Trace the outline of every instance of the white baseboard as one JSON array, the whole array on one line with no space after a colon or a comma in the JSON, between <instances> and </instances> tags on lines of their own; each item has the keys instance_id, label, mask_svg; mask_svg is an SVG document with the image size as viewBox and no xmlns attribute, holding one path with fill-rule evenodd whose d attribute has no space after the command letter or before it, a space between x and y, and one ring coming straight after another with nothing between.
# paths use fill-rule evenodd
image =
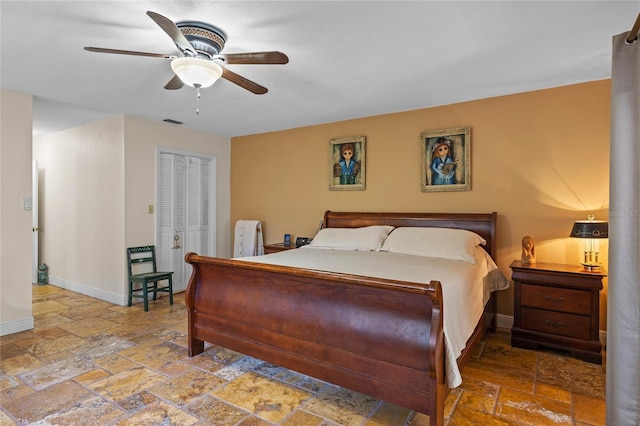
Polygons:
<instances>
[{"instance_id":1,"label":"white baseboard","mask_svg":"<svg viewBox=\"0 0 640 426\"><path fill-rule=\"evenodd\" d=\"M81 284L50 276L49 279L49 283L56 286L78 293L121 306L126 306L128 302L128 297L125 295L120 295L91 287Z\"/></svg>"},{"instance_id":2,"label":"white baseboard","mask_svg":"<svg viewBox=\"0 0 640 426\"><path fill-rule=\"evenodd\" d=\"M500 314L496 314L496 324L498 328L503 328L508 329L510 330L512 328L514 319L513 316L509 316Z\"/></svg>"},{"instance_id":3,"label":"white baseboard","mask_svg":"<svg viewBox=\"0 0 640 426\"><path fill-rule=\"evenodd\" d=\"M513 326L514 318L512 316L497 314L496 317L496 324L498 328L504 328L510 330ZM607 334L606 330L599 330L599 339L603 346L606 347L606 334Z\"/></svg>"},{"instance_id":4,"label":"white baseboard","mask_svg":"<svg viewBox=\"0 0 640 426\"><path fill-rule=\"evenodd\" d=\"M0 323L0 336L3 336L20 332L33 329L34 327L34 320L33 316L23 319Z\"/></svg>"}]
</instances>

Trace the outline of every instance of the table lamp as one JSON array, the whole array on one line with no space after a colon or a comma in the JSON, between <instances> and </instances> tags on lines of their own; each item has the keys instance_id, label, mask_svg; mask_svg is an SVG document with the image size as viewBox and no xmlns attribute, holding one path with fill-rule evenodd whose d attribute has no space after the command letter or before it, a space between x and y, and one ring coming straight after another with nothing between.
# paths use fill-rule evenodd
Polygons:
<instances>
[{"instance_id":1,"label":"table lamp","mask_svg":"<svg viewBox=\"0 0 640 426\"><path fill-rule=\"evenodd\" d=\"M593 215L588 215L588 220L584 221L576 221L573 226L570 237L579 238L584 239L584 255L582 264L587 271L595 271L601 269L601 264L599 260L599 239L604 238L608 238L608 222L605 221L595 220Z\"/></svg>"}]
</instances>

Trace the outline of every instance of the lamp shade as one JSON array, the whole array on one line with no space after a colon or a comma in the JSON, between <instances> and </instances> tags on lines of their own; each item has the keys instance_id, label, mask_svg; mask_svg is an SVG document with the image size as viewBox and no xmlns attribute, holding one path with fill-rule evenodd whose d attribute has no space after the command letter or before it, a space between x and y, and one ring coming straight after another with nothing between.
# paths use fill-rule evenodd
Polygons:
<instances>
[{"instance_id":1,"label":"lamp shade","mask_svg":"<svg viewBox=\"0 0 640 426\"><path fill-rule=\"evenodd\" d=\"M223 71L221 66L211 60L191 57L182 57L174 59L171 63L171 67L174 72L180 79L183 83L193 87L200 87L204 88L213 85L221 76Z\"/></svg>"},{"instance_id":2,"label":"lamp shade","mask_svg":"<svg viewBox=\"0 0 640 426\"><path fill-rule=\"evenodd\" d=\"M576 221L573 226L570 237L581 238L608 238L608 222L604 221L597 221Z\"/></svg>"}]
</instances>

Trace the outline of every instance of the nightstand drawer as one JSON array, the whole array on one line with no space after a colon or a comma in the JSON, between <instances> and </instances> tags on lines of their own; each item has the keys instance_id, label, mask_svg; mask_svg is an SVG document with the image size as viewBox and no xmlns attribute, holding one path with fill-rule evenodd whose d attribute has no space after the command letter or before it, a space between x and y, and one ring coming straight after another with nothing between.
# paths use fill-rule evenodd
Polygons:
<instances>
[{"instance_id":1,"label":"nightstand drawer","mask_svg":"<svg viewBox=\"0 0 640 426\"><path fill-rule=\"evenodd\" d=\"M589 316L585 316L562 313L522 307L521 327L525 329L569 337L586 340L590 339L591 319Z\"/></svg>"},{"instance_id":2,"label":"nightstand drawer","mask_svg":"<svg viewBox=\"0 0 640 426\"><path fill-rule=\"evenodd\" d=\"M586 291L526 284L521 284L521 296L520 305L525 306L562 312L577 314L590 315L592 307L592 292Z\"/></svg>"}]
</instances>

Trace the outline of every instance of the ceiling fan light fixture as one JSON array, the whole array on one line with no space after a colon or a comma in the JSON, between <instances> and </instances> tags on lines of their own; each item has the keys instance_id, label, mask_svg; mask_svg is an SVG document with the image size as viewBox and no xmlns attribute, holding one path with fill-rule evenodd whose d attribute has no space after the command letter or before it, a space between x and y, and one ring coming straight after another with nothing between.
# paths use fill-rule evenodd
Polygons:
<instances>
[{"instance_id":1,"label":"ceiling fan light fixture","mask_svg":"<svg viewBox=\"0 0 640 426\"><path fill-rule=\"evenodd\" d=\"M171 67L173 71L180 79L185 84L194 87L204 88L213 85L221 76L223 71L221 66L211 60L193 57L183 57L174 59L171 63Z\"/></svg>"}]
</instances>

